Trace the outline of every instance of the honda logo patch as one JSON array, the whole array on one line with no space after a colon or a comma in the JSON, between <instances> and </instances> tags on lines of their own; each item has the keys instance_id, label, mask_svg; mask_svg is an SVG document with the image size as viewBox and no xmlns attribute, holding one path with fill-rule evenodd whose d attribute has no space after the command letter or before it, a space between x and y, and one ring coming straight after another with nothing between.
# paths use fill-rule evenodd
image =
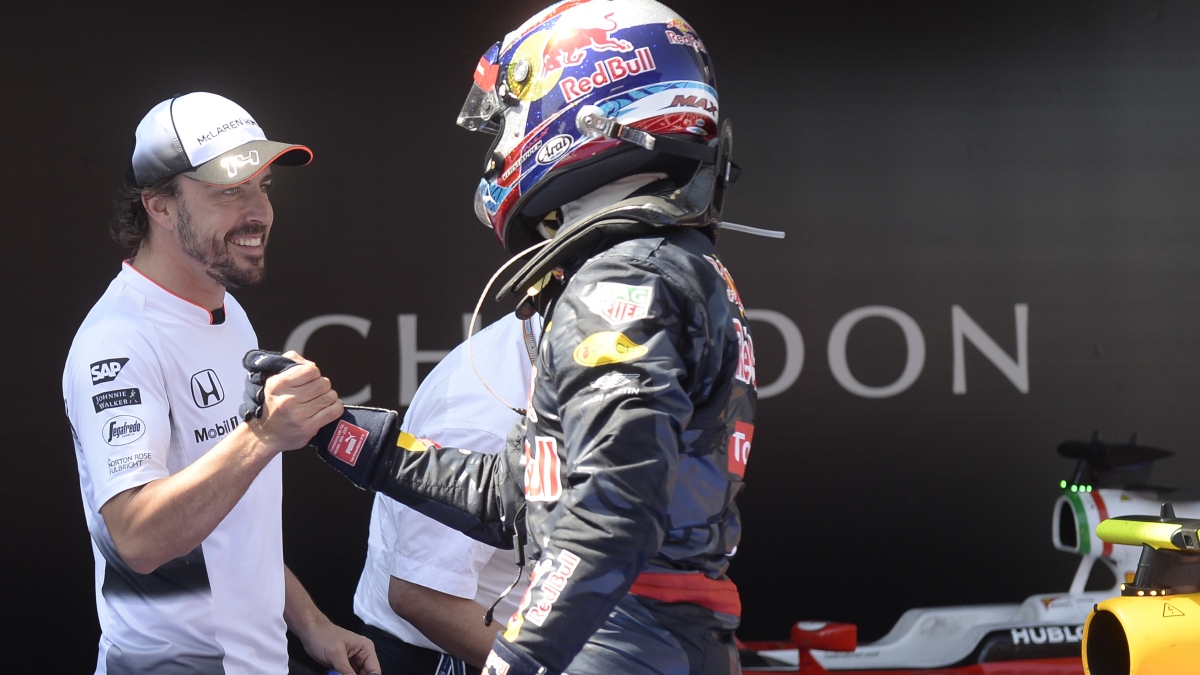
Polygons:
<instances>
[{"instance_id":1,"label":"honda logo patch","mask_svg":"<svg viewBox=\"0 0 1200 675\"><path fill-rule=\"evenodd\" d=\"M224 392L219 379L213 369L206 369L191 376L191 391L194 402L199 408L208 408L221 403L224 399Z\"/></svg>"}]
</instances>

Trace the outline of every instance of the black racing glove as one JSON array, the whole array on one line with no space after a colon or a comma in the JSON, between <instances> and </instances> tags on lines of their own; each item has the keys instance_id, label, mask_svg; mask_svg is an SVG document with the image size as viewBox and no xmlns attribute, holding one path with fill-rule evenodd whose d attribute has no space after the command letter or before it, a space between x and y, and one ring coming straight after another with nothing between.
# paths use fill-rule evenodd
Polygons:
<instances>
[{"instance_id":1,"label":"black racing glove","mask_svg":"<svg viewBox=\"0 0 1200 675\"><path fill-rule=\"evenodd\" d=\"M315 447L320 457L361 488L373 488L372 482L376 475L380 457L391 453L380 452L380 448L396 446L400 433L398 427L398 414L393 410L345 405L345 411L340 419L321 428L307 444ZM249 350L243 358L243 366L249 371L243 402L238 411L245 421L261 416L264 397L263 391L266 379L299 364L275 351Z\"/></svg>"},{"instance_id":2,"label":"black racing glove","mask_svg":"<svg viewBox=\"0 0 1200 675\"><path fill-rule=\"evenodd\" d=\"M264 387L267 379L288 369L299 364L277 352L255 349L247 352L243 358L243 366L249 371L244 391L243 401L239 409L239 414L244 422L248 422L252 419L261 417L264 400Z\"/></svg>"}]
</instances>

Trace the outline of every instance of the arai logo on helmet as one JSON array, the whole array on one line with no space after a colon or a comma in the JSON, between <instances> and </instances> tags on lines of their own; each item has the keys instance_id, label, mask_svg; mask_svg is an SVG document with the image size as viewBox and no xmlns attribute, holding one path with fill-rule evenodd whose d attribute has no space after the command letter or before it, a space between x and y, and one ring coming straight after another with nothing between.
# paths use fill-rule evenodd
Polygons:
<instances>
[{"instance_id":1,"label":"arai logo on helmet","mask_svg":"<svg viewBox=\"0 0 1200 675\"><path fill-rule=\"evenodd\" d=\"M538 164L552 164L565 155L572 145L573 139L570 135L563 134L547 140L539 150L536 156L536 160Z\"/></svg>"}]
</instances>

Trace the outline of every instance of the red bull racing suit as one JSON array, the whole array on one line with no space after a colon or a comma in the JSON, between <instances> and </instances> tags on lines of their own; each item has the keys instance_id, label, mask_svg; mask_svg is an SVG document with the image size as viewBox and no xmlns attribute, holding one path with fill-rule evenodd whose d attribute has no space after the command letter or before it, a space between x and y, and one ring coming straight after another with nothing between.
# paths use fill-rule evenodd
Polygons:
<instances>
[{"instance_id":1,"label":"red bull racing suit","mask_svg":"<svg viewBox=\"0 0 1200 675\"><path fill-rule=\"evenodd\" d=\"M522 515L534 566L529 589L498 642L540 664L550 673L738 673L733 637L741 604L726 571L741 531L734 497L739 493L753 436L756 393L753 347L742 303L732 279L716 255L709 229L669 226L600 247L561 268L560 284L543 291L544 332L537 357L526 417L512 432L506 454L487 456L451 449L398 453L377 489L492 545L505 545ZM427 499L454 506L458 513L449 515Z\"/></svg>"}]
</instances>

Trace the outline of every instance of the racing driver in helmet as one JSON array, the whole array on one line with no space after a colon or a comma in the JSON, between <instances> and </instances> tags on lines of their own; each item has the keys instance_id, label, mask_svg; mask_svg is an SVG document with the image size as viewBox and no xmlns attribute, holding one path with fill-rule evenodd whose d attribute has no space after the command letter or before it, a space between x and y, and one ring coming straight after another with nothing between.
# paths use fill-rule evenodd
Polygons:
<instances>
[{"instance_id":1,"label":"racing driver in helmet","mask_svg":"<svg viewBox=\"0 0 1200 675\"><path fill-rule=\"evenodd\" d=\"M512 254L529 250L500 293L518 300L518 315L539 312L545 319L528 402L503 454L489 455L448 448L393 430L395 412L352 407L313 441L322 457L361 487L372 488L495 547L511 548L527 541L532 568L529 589L493 647L484 672L497 674L723 674L740 672L734 634L740 615L740 598L726 571L741 534L737 505L754 430L756 390L753 348L741 298L715 250L725 187L736 171L730 160L731 128L719 122L717 91L708 52L694 29L670 9L652 0L566 0L539 12L482 57L458 124L495 135L476 195L476 212Z\"/></svg>"}]
</instances>

